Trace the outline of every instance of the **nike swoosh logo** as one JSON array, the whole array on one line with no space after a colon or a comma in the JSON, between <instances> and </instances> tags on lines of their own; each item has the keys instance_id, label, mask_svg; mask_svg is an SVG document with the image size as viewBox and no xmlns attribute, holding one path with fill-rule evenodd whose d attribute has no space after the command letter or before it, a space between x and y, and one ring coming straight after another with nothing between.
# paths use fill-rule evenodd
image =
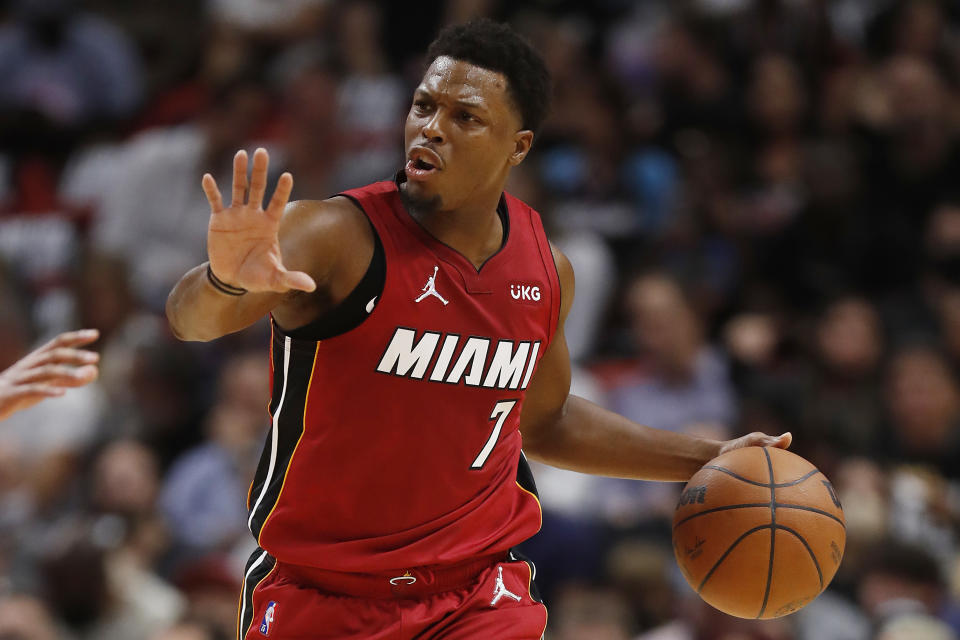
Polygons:
<instances>
[{"instance_id":1,"label":"nike swoosh logo","mask_svg":"<svg viewBox=\"0 0 960 640\"><path fill-rule=\"evenodd\" d=\"M375 301L376 301L378 296L374 296L367 304L365 308L367 313L371 313L375 305Z\"/></svg>"}]
</instances>

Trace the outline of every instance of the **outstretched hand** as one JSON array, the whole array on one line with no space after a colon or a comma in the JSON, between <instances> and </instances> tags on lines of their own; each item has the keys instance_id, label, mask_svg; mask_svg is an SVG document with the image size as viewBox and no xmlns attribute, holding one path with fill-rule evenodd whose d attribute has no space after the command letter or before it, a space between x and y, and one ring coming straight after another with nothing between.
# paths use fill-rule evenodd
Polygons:
<instances>
[{"instance_id":1,"label":"outstretched hand","mask_svg":"<svg viewBox=\"0 0 960 640\"><path fill-rule=\"evenodd\" d=\"M61 334L41 347L31 352L8 368L0 373L0 421L15 412L32 406L46 398L62 396L67 388L84 386L98 377L99 353L77 348L91 343L99 338L98 330L82 330Z\"/></svg>"},{"instance_id":2,"label":"outstretched hand","mask_svg":"<svg viewBox=\"0 0 960 640\"><path fill-rule=\"evenodd\" d=\"M725 442L720 450L719 455L735 449L752 446L769 447L775 447L785 449L789 448L792 441L792 434L787 432L778 436L772 436L759 432L753 432L739 438Z\"/></svg>"},{"instance_id":3,"label":"outstretched hand","mask_svg":"<svg viewBox=\"0 0 960 640\"><path fill-rule=\"evenodd\" d=\"M242 150L235 154L231 205L226 208L215 180L210 174L203 175L202 186L211 207L211 215L208 228L207 247L211 270L218 279L231 286L254 292L275 292L282 293L292 290L313 291L317 286L308 274L298 271L287 271L282 262L278 235L280 222L294 183L291 174L283 172L267 207L262 208L267 184L268 152L259 147L254 153L253 166L248 189L247 176L248 161L246 152Z\"/></svg>"}]
</instances>

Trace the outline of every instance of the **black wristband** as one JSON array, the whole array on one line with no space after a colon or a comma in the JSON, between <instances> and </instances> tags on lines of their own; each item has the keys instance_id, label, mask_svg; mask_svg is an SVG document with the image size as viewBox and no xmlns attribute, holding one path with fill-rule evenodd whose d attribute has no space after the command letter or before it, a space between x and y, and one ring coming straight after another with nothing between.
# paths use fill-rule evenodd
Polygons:
<instances>
[{"instance_id":1,"label":"black wristband","mask_svg":"<svg viewBox=\"0 0 960 640\"><path fill-rule=\"evenodd\" d=\"M235 296L241 296L247 293L247 289L233 286L226 283L219 279L213 272L209 262L206 271L208 280L215 289L225 294Z\"/></svg>"}]
</instances>

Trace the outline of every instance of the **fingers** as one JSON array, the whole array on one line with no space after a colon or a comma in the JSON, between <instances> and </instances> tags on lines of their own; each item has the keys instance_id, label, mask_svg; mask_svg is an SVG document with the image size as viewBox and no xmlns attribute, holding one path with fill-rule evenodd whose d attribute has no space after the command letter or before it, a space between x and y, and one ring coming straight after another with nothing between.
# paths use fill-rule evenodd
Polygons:
<instances>
[{"instance_id":1,"label":"fingers","mask_svg":"<svg viewBox=\"0 0 960 640\"><path fill-rule=\"evenodd\" d=\"M17 376L16 381L17 386L23 384L40 383L66 387L81 386L90 382L96 378L98 374L97 366L89 365L78 367L56 364L49 364L32 368Z\"/></svg>"},{"instance_id":2,"label":"fingers","mask_svg":"<svg viewBox=\"0 0 960 640\"><path fill-rule=\"evenodd\" d=\"M222 197L215 180L210 173L206 173L202 179L202 187L204 192L211 207L212 213L218 213L224 209L223 204Z\"/></svg>"},{"instance_id":3,"label":"fingers","mask_svg":"<svg viewBox=\"0 0 960 640\"><path fill-rule=\"evenodd\" d=\"M291 194L293 183L293 179L290 173L286 172L281 175L269 204L265 211L268 216L275 219L279 219L282 215Z\"/></svg>"},{"instance_id":4,"label":"fingers","mask_svg":"<svg viewBox=\"0 0 960 640\"><path fill-rule=\"evenodd\" d=\"M309 275L303 272L295 271L283 271L280 278L279 283L282 288L281 291L296 290L308 292L313 292L316 288L316 283Z\"/></svg>"},{"instance_id":5,"label":"fingers","mask_svg":"<svg viewBox=\"0 0 960 640\"><path fill-rule=\"evenodd\" d=\"M76 366L82 366L88 364L94 364L99 361L100 355L96 352L78 349L59 347L39 354L34 365L58 364Z\"/></svg>"},{"instance_id":6,"label":"fingers","mask_svg":"<svg viewBox=\"0 0 960 640\"><path fill-rule=\"evenodd\" d=\"M245 202L245 197L247 189L247 154L245 150L241 150L236 153L234 160L232 199L231 206L242 206Z\"/></svg>"},{"instance_id":7,"label":"fingers","mask_svg":"<svg viewBox=\"0 0 960 640\"><path fill-rule=\"evenodd\" d=\"M5 400L11 400L16 399L21 400L33 397L38 399L63 396L67 390L62 387L46 384L29 384L25 385L21 385L5 390L3 395Z\"/></svg>"},{"instance_id":8,"label":"fingers","mask_svg":"<svg viewBox=\"0 0 960 640\"><path fill-rule=\"evenodd\" d=\"M83 386L97 379L99 372L98 366L87 365L75 369L72 377L68 380L66 382L65 386L72 386L76 387Z\"/></svg>"},{"instance_id":9,"label":"fingers","mask_svg":"<svg viewBox=\"0 0 960 640\"><path fill-rule=\"evenodd\" d=\"M66 347L74 347L86 345L95 342L100 336L98 329L85 329L81 330L61 333L43 346L37 351Z\"/></svg>"},{"instance_id":10,"label":"fingers","mask_svg":"<svg viewBox=\"0 0 960 640\"><path fill-rule=\"evenodd\" d=\"M788 449L792 443L792 434L789 432L785 432L785 433L777 437L774 443L770 446L772 446L784 449Z\"/></svg>"},{"instance_id":11,"label":"fingers","mask_svg":"<svg viewBox=\"0 0 960 640\"><path fill-rule=\"evenodd\" d=\"M267 151L262 148L257 148L253 157L253 166L248 204L252 206L259 207L262 205L266 189L268 164L269 160Z\"/></svg>"}]
</instances>

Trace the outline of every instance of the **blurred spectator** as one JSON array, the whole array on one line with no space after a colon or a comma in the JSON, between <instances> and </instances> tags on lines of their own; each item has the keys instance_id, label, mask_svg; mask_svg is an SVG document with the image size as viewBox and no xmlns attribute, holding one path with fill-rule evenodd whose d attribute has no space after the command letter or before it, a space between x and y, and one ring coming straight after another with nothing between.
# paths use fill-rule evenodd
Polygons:
<instances>
[{"instance_id":1,"label":"blurred spectator","mask_svg":"<svg viewBox=\"0 0 960 640\"><path fill-rule=\"evenodd\" d=\"M246 74L231 78L215 88L210 106L196 122L183 126L146 132L133 140L122 151L119 167L108 192L103 196L102 207L93 230L94 245L100 250L123 257L130 266L132 285L139 299L151 309L161 309L172 284L186 271L206 259L205 238L209 207L199 186L199 176L209 170L220 182L229 182L233 153L248 144L265 114L268 96L256 77Z\"/></svg>"},{"instance_id":2,"label":"blurred spectator","mask_svg":"<svg viewBox=\"0 0 960 640\"><path fill-rule=\"evenodd\" d=\"M280 121L282 125L280 161L295 179L291 199L324 199L336 193L343 184L340 178L344 165L343 147L352 139L344 136L338 125L338 106L339 76L326 50L314 42L291 49L281 58L276 66L282 88Z\"/></svg>"},{"instance_id":3,"label":"blurred spectator","mask_svg":"<svg viewBox=\"0 0 960 640\"><path fill-rule=\"evenodd\" d=\"M877 312L867 300L856 297L845 297L828 306L818 320L815 332L815 351L818 370L810 375L807 384L811 386L802 393L804 400L796 409L800 414L801 432L797 434L801 449L824 464L832 457L854 454L865 455L875 451L882 414L880 407L880 366L884 348L882 330Z\"/></svg>"},{"instance_id":4,"label":"blurred spectator","mask_svg":"<svg viewBox=\"0 0 960 640\"><path fill-rule=\"evenodd\" d=\"M125 34L104 20L80 10L75 0L17 0L11 4L13 19L0 26L0 72L6 80L0 90L0 110L8 115L17 114L26 119L7 120L3 132L8 140L13 136L35 149L38 143L53 143L39 128L21 129L26 122L43 123L53 130L81 131L80 127L131 116L141 97L143 79L139 61Z\"/></svg>"},{"instance_id":5,"label":"blurred spectator","mask_svg":"<svg viewBox=\"0 0 960 640\"><path fill-rule=\"evenodd\" d=\"M927 464L948 478L957 479L960 475L960 393L956 377L942 353L932 347L923 345L903 347L893 355L887 371L886 392L889 424L884 443L884 452L888 459Z\"/></svg>"},{"instance_id":6,"label":"blurred spectator","mask_svg":"<svg viewBox=\"0 0 960 640\"><path fill-rule=\"evenodd\" d=\"M944 578L934 558L921 548L889 541L884 541L873 547L866 560L857 590L857 598L864 611L879 628L886 621L904 615L915 615L936 616L943 610L945 591Z\"/></svg>"},{"instance_id":7,"label":"blurred spectator","mask_svg":"<svg viewBox=\"0 0 960 640\"><path fill-rule=\"evenodd\" d=\"M244 36L273 41L282 41L299 37L308 34L320 24L328 0L208 0L206 3L213 20L222 27L240 31Z\"/></svg>"},{"instance_id":8,"label":"blurred spectator","mask_svg":"<svg viewBox=\"0 0 960 640\"><path fill-rule=\"evenodd\" d=\"M224 556L214 554L185 561L174 573L175 584L186 597L188 617L196 623L202 623L207 630L215 635L224 639L234 637L236 633L237 595L241 590L241 581L242 569L238 570L229 559Z\"/></svg>"},{"instance_id":9,"label":"blurred spectator","mask_svg":"<svg viewBox=\"0 0 960 640\"><path fill-rule=\"evenodd\" d=\"M707 342L699 319L678 282L661 273L647 273L634 278L629 284L625 298L633 340L640 353L639 362L618 376L607 390L605 403L608 408L635 421L658 428L722 440L731 434L737 416L734 392L727 364L722 355ZM598 502L608 517L623 526L672 514L676 497L676 487L661 483L637 483L621 480L602 480L603 488Z\"/></svg>"},{"instance_id":10,"label":"blurred spectator","mask_svg":"<svg viewBox=\"0 0 960 640\"><path fill-rule=\"evenodd\" d=\"M172 623L183 611L182 597L131 559L121 547L112 552L107 549L114 541L97 534L97 528L88 529L81 526L58 547L49 552L43 563L43 574L47 597L63 620L85 640L146 640L154 632Z\"/></svg>"},{"instance_id":11,"label":"blurred spectator","mask_svg":"<svg viewBox=\"0 0 960 640\"><path fill-rule=\"evenodd\" d=\"M872 118L868 125L872 129L865 163L870 190L867 195L870 212L869 238L870 248L868 259L876 268L870 272L870 284L874 289L895 286L907 286L917 275L920 264L922 231L926 220L938 199L955 193L953 178L960 169L960 159L954 127L950 123L949 93L944 79L930 63L901 55L886 62L880 70L879 81L880 89Z\"/></svg>"},{"instance_id":12,"label":"blurred spectator","mask_svg":"<svg viewBox=\"0 0 960 640\"><path fill-rule=\"evenodd\" d=\"M136 442L119 440L112 442L103 449L94 461L91 485L91 504L98 512L118 515L131 519L147 516L153 511L158 492L159 470L155 454L145 446Z\"/></svg>"},{"instance_id":13,"label":"blurred spectator","mask_svg":"<svg viewBox=\"0 0 960 640\"><path fill-rule=\"evenodd\" d=\"M150 637L150 640L226 640L234 635L229 636L220 633L206 625L198 622L193 622L187 621L175 625L155 635Z\"/></svg>"},{"instance_id":14,"label":"blurred spectator","mask_svg":"<svg viewBox=\"0 0 960 640\"><path fill-rule=\"evenodd\" d=\"M410 97L409 92L400 79L390 73L385 55L380 44L384 27L382 11L375 2L353 2L340 5L337 20L337 51L344 64L344 75L338 91L339 110L336 118L337 129L342 137L341 155L338 161L337 187L346 188L392 177L402 156L400 140L395 134L409 106Z\"/></svg>"},{"instance_id":15,"label":"blurred spectator","mask_svg":"<svg viewBox=\"0 0 960 640\"><path fill-rule=\"evenodd\" d=\"M717 425L713 432L718 439L730 431L736 417L735 402L726 364L722 356L705 341L704 330L679 284L663 274L650 273L638 277L631 282L627 290L626 301L633 338L640 352L640 364L631 375L608 391L607 404L613 411L658 428L679 431L689 430L700 424Z\"/></svg>"},{"instance_id":16,"label":"blurred spectator","mask_svg":"<svg viewBox=\"0 0 960 640\"><path fill-rule=\"evenodd\" d=\"M628 605L617 592L605 589L595 589L581 588L573 586L564 590L557 600L556 610L551 627L551 637L560 640L578 640L589 637L593 640L628 640L632 637L633 625Z\"/></svg>"},{"instance_id":17,"label":"blurred spectator","mask_svg":"<svg viewBox=\"0 0 960 640\"><path fill-rule=\"evenodd\" d=\"M175 541L187 553L215 550L226 551L239 542L247 542L246 505L247 487L255 469L269 421L265 408L269 400L267 373L264 363L269 357L265 352L256 351L231 357L225 363L219 380L217 401L207 416L206 442L188 451L175 461L168 474L162 491L161 506Z\"/></svg>"},{"instance_id":18,"label":"blurred spectator","mask_svg":"<svg viewBox=\"0 0 960 640\"><path fill-rule=\"evenodd\" d=\"M878 630L877 640L956 640L957 636L949 626L931 616L915 615L902 615L887 622Z\"/></svg>"},{"instance_id":19,"label":"blurred spectator","mask_svg":"<svg viewBox=\"0 0 960 640\"><path fill-rule=\"evenodd\" d=\"M0 638L12 640L56 640L62 637L47 607L39 598L24 594L0 597Z\"/></svg>"}]
</instances>

